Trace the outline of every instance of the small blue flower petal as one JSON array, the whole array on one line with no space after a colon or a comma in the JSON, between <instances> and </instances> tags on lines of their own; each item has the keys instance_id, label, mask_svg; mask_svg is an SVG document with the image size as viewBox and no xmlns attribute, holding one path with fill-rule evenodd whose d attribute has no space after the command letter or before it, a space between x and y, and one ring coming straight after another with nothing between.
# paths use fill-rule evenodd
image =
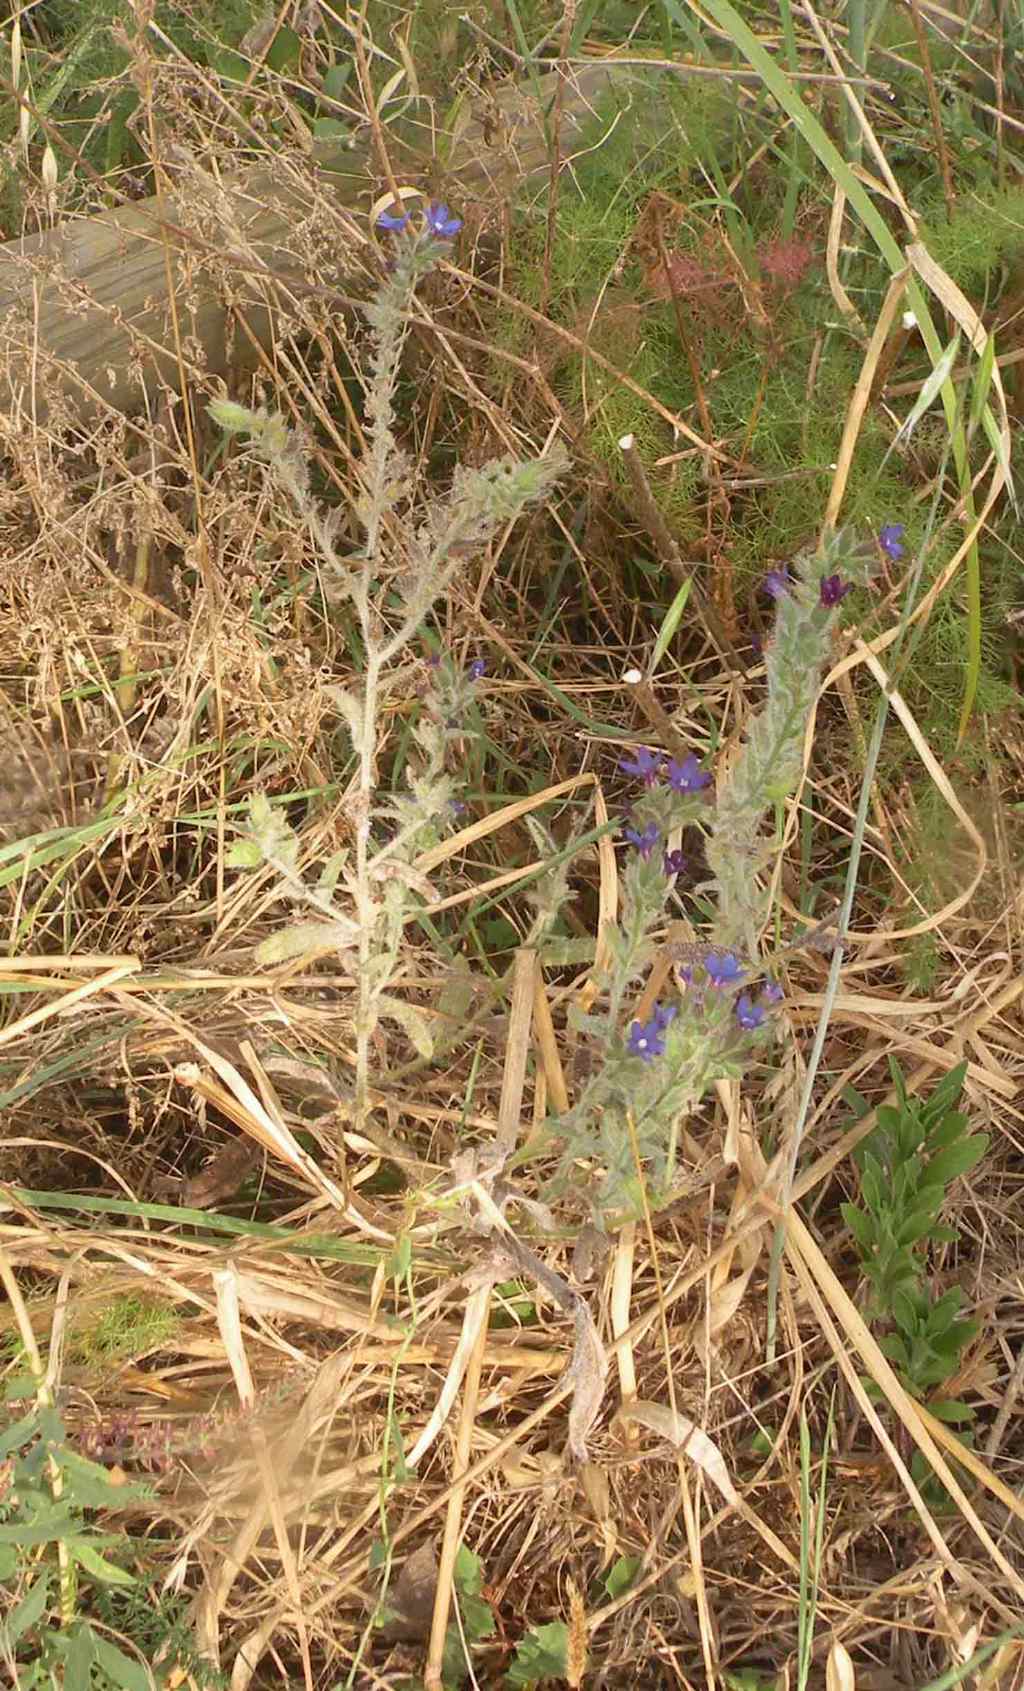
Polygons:
<instances>
[{"instance_id":1,"label":"small blue flower petal","mask_svg":"<svg viewBox=\"0 0 1024 1691\"><path fill-rule=\"evenodd\" d=\"M427 206L425 216L427 227L431 235L438 239L452 239L463 226L462 220L451 216L447 204L432 202Z\"/></svg>"},{"instance_id":2,"label":"small blue flower petal","mask_svg":"<svg viewBox=\"0 0 1024 1691\"><path fill-rule=\"evenodd\" d=\"M747 994L742 994L736 1002L735 1011L737 1020L741 1028L748 1031L753 1031L763 1025L765 1018L765 1010L761 1004L755 1004Z\"/></svg>"},{"instance_id":3,"label":"small blue flower petal","mask_svg":"<svg viewBox=\"0 0 1024 1691\"><path fill-rule=\"evenodd\" d=\"M632 1024L626 1048L630 1055L637 1056L646 1064L665 1053L665 1031L677 1013L675 1006L660 1007L655 1004L650 1020L642 1024L638 1019Z\"/></svg>"},{"instance_id":4,"label":"small blue flower petal","mask_svg":"<svg viewBox=\"0 0 1024 1691\"><path fill-rule=\"evenodd\" d=\"M378 215L377 222L377 227L383 230L395 232L404 229L408 224L410 220L408 212L398 214L387 212L383 212Z\"/></svg>"},{"instance_id":5,"label":"small blue flower petal","mask_svg":"<svg viewBox=\"0 0 1024 1691\"><path fill-rule=\"evenodd\" d=\"M769 571L762 582L763 591L777 601L785 595L793 583L787 569L784 565L782 568Z\"/></svg>"},{"instance_id":6,"label":"small blue flower petal","mask_svg":"<svg viewBox=\"0 0 1024 1691\"><path fill-rule=\"evenodd\" d=\"M669 784L675 793L682 794L696 792L707 786L711 779L710 774L702 769L695 755L691 754L680 761L672 759L667 766L666 773Z\"/></svg>"},{"instance_id":7,"label":"small blue flower petal","mask_svg":"<svg viewBox=\"0 0 1024 1691\"><path fill-rule=\"evenodd\" d=\"M673 878L685 873L688 868L688 860L685 853L679 849L665 852L663 863L666 876Z\"/></svg>"},{"instance_id":8,"label":"small blue flower petal","mask_svg":"<svg viewBox=\"0 0 1024 1691\"><path fill-rule=\"evenodd\" d=\"M905 550L902 537L905 531L905 525L901 523L885 525L878 534L878 542L885 554L893 561L897 561L903 557Z\"/></svg>"},{"instance_id":9,"label":"small blue flower petal","mask_svg":"<svg viewBox=\"0 0 1024 1691\"><path fill-rule=\"evenodd\" d=\"M486 671L486 662L481 658L477 658L469 665L468 672L468 677L471 682L477 682L482 678Z\"/></svg>"},{"instance_id":10,"label":"small blue flower petal","mask_svg":"<svg viewBox=\"0 0 1024 1691\"><path fill-rule=\"evenodd\" d=\"M624 837L638 852L642 859L646 860L650 858L660 839L660 831L657 825L652 822L646 825L641 832L629 826L624 829Z\"/></svg>"},{"instance_id":11,"label":"small blue flower petal","mask_svg":"<svg viewBox=\"0 0 1024 1691\"><path fill-rule=\"evenodd\" d=\"M820 601L823 608L828 609L836 607L848 593L852 591L853 584L849 582L844 583L838 573L831 576L823 578L820 584Z\"/></svg>"},{"instance_id":12,"label":"small blue flower petal","mask_svg":"<svg viewBox=\"0 0 1024 1691\"><path fill-rule=\"evenodd\" d=\"M642 778L646 786L653 786L657 781L661 767L661 757L646 747L639 747L632 758L620 760L619 767L622 772Z\"/></svg>"},{"instance_id":13,"label":"small blue flower petal","mask_svg":"<svg viewBox=\"0 0 1024 1691\"><path fill-rule=\"evenodd\" d=\"M737 984L743 979L745 971L742 965L734 954L710 952L705 959L704 966L711 985L717 988Z\"/></svg>"}]
</instances>

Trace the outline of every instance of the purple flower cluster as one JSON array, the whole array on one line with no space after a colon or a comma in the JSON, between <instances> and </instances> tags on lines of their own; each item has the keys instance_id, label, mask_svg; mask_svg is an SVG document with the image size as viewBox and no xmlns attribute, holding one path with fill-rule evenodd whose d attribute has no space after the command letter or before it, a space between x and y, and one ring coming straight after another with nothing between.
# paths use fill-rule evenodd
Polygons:
<instances>
[{"instance_id":1,"label":"purple flower cluster","mask_svg":"<svg viewBox=\"0 0 1024 1691\"><path fill-rule=\"evenodd\" d=\"M702 768L695 754L690 754L680 760L673 759L665 763L662 757L647 747L639 747L631 758L621 760L619 766L622 772L640 778L647 788L654 787L664 773L672 790L681 795L699 791L709 784L711 776Z\"/></svg>"},{"instance_id":2,"label":"purple flower cluster","mask_svg":"<svg viewBox=\"0 0 1024 1691\"><path fill-rule=\"evenodd\" d=\"M451 215L447 204L431 201L424 211L424 224L429 235L436 239L452 240L462 227L462 220ZM384 211L377 216L377 227L388 232L400 232L408 226L411 220L410 213L398 211Z\"/></svg>"},{"instance_id":3,"label":"purple flower cluster","mask_svg":"<svg viewBox=\"0 0 1024 1691\"><path fill-rule=\"evenodd\" d=\"M231 1433L242 1416L205 1414L192 1417L179 1428L166 1420L143 1420L138 1411L127 1411L106 1416L79 1429L73 1441L82 1457L107 1466L130 1462L154 1474L166 1473L172 1466L176 1456L212 1461L218 1448Z\"/></svg>"}]
</instances>

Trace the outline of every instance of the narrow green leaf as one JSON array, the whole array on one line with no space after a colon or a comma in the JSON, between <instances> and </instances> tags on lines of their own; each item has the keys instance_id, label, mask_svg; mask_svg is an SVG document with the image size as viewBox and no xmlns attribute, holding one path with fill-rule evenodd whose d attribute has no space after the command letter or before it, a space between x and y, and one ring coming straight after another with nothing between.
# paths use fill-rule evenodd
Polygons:
<instances>
[{"instance_id":1,"label":"narrow green leaf","mask_svg":"<svg viewBox=\"0 0 1024 1691\"><path fill-rule=\"evenodd\" d=\"M988 331L982 352L972 377L972 392L968 427L971 434L976 430L989 395L995 362L995 342L994 333Z\"/></svg>"},{"instance_id":2,"label":"narrow green leaf","mask_svg":"<svg viewBox=\"0 0 1024 1691\"><path fill-rule=\"evenodd\" d=\"M946 347L924 383L910 412L901 425L888 450L885 457L900 444L908 441L917 424L939 397L955 366L960 348L961 336L958 330Z\"/></svg>"},{"instance_id":3,"label":"narrow green leaf","mask_svg":"<svg viewBox=\"0 0 1024 1691\"><path fill-rule=\"evenodd\" d=\"M679 588L663 619L657 638L651 660L651 673L655 671L663 658L677 629L691 593L692 578L687 578Z\"/></svg>"}]
</instances>

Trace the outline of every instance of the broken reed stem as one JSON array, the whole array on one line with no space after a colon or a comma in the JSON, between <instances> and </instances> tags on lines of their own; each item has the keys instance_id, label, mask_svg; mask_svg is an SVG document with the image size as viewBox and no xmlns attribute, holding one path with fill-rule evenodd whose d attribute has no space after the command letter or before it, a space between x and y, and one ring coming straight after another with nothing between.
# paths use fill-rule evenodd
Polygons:
<instances>
[{"instance_id":1,"label":"broken reed stem","mask_svg":"<svg viewBox=\"0 0 1024 1691\"><path fill-rule=\"evenodd\" d=\"M683 560L653 494L643 463L635 447L635 436L627 434L618 439L618 446L635 495L640 515L660 561L680 587L691 579L691 572Z\"/></svg>"}]
</instances>

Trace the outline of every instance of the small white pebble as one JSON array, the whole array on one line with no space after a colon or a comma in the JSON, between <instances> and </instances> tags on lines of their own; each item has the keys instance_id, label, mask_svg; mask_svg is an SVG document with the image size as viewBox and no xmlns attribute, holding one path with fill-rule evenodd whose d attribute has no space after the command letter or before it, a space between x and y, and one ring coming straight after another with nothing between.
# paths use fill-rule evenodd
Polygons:
<instances>
[{"instance_id":1,"label":"small white pebble","mask_svg":"<svg viewBox=\"0 0 1024 1691\"><path fill-rule=\"evenodd\" d=\"M914 311L906 311L902 317L902 325L904 329L909 331L917 326L917 319Z\"/></svg>"},{"instance_id":2,"label":"small white pebble","mask_svg":"<svg viewBox=\"0 0 1024 1691\"><path fill-rule=\"evenodd\" d=\"M629 668L624 674L622 678L624 684L629 685L637 685L643 680L642 673L639 669L633 668Z\"/></svg>"}]
</instances>

